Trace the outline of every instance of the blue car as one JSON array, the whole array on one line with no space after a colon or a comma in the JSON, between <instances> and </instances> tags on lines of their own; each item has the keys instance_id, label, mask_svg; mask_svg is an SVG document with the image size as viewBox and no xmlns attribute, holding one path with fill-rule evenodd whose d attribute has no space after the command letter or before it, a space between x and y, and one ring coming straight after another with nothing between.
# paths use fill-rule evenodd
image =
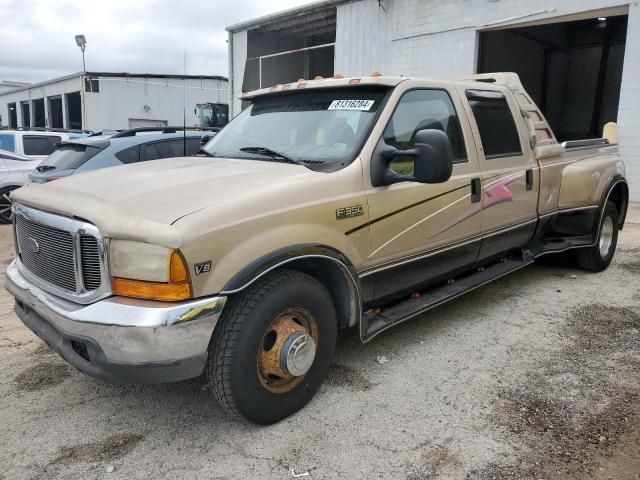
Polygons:
<instances>
[{"instance_id":1,"label":"blue car","mask_svg":"<svg viewBox=\"0 0 640 480\"><path fill-rule=\"evenodd\" d=\"M195 155L200 149L216 133L199 131L181 131L177 128L140 128L123 131L111 136L98 136L73 139L59 143L55 151L30 173L29 180L35 183L45 183L63 177L103 168L164 158L181 157Z\"/></svg>"}]
</instances>

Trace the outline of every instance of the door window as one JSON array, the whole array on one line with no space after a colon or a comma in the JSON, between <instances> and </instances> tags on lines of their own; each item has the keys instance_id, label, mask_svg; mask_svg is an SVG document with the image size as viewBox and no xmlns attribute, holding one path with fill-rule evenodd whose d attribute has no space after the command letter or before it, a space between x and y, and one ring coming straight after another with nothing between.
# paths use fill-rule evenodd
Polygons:
<instances>
[{"instance_id":1,"label":"door window","mask_svg":"<svg viewBox=\"0 0 640 480\"><path fill-rule=\"evenodd\" d=\"M134 146L121 151L115 154L116 158L125 164L135 163L140 160L140 145Z\"/></svg>"},{"instance_id":2,"label":"door window","mask_svg":"<svg viewBox=\"0 0 640 480\"><path fill-rule=\"evenodd\" d=\"M476 121L486 159L509 157L523 155L516 124L505 97L502 93L493 91L467 90L466 94Z\"/></svg>"},{"instance_id":3,"label":"door window","mask_svg":"<svg viewBox=\"0 0 640 480\"><path fill-rule=\"evenodd\" d=\"M409 149L414 146L416 133L420 130L427 129L433 129L440 130L446 133L451 143L454 163L467 162L467 155L459 119L450 97L445 90L411 90L403 95L384 133L384 140L386 144L391 145L399 149ZM406 169L413 168L406 164Z\"/></svg>"},{"instance_id":4,"label":"door window","mask_svg":"<svg viewBox=\"0 0 640 480\"><path fill-rule=\"evenodd\" d=\"M153 160L161 158L160 154L156 145L156 143L148 143L142 145L141 148L140 161L144 161Z\"/></svg>"}]
</instances>

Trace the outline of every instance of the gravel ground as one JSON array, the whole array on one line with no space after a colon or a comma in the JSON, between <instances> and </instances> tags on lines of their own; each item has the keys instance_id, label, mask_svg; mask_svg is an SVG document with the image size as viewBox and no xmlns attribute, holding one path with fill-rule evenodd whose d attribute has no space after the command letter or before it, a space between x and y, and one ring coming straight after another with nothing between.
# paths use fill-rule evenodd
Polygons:
<instances>
[{"instance_id":1,"label":"gravel ground","mask_svg":"<svg viewBox=\"0 0 640 480\"><path fill-rule=\"evenodd\" d=\"M597 275L545 262L522 270L392 330L363 346L354 330L342 334L330 376L313 401L299 413L271 427L257 427L227 417L215 403L202 380L157 386L115 386L95 381L67 366L21 324L12 311L13 300L2 288L0 304L0 478L217 479L247 478L283 480L308 471L308 478L455 479L640 479L640 205L633 205L611 268ZM0 226L0 267L8 264L13 255L11 229ZM388 363L376 363L377 356L386 356Z\"/></svg>"}]
</instances>

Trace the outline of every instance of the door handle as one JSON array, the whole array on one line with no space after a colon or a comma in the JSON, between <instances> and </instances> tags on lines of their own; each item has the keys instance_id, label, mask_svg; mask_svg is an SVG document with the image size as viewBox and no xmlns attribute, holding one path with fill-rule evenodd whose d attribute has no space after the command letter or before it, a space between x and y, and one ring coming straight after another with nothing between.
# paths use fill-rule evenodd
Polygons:
<instances>
[{"instance_id":1,"label":"door handle","mask_svg":"<svg viewBox=\"0 0 640 480\"><path fill-rule=\"evenodd\" d=\"M528 169L527 171L526 169L526 190L529 191L533 189L533 180L534 182L533 175L533 171L532 169Z\"/></svg>"},{"instance_id":2,"label":"door handle","mask_svg":"<svg viewBox=\"0 0 640 480\"><path fill-rule=\"evenodd\" d=\"M474 178L472 179L471 180L471 201L472 203L476 203L480 201L481 199L481 182L480 178Z\"/></svg>"}]
</instances>

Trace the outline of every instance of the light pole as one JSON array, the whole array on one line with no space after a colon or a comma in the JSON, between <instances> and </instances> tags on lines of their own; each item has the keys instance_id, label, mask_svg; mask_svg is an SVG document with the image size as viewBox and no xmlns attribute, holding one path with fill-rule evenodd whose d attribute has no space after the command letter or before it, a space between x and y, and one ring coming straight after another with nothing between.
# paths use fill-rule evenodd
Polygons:
<instances>
[{"instance_id":1,"label":"light pole","mask_svg":"<svg viewBox=\"0 0 640 480\"><path fill-rule=\"evenodd\" d=\"M75 38L76 43L80 48L82 52L83 64L83 73L86 73L85 60L85 52L86 44L87 44L85 36L81 34L82 35L76 35Z\"/></svg>"},{"instance_id":2,"label":"light pole","mask_svg":"<svg viewBox=\"0 0 640 480\"><path fill-rule=\"evenodd\" d=\"M77 45L81 49L82 53L83 65L83 72L81 85L82 99L82 122L81 129L84 129L86 126L86 110L85 97L86 91L85 87L86 81L85 51L86 43L87 45L86 37L82 34L75 36L75 40Z\"/></svg>"}]
</instances>

